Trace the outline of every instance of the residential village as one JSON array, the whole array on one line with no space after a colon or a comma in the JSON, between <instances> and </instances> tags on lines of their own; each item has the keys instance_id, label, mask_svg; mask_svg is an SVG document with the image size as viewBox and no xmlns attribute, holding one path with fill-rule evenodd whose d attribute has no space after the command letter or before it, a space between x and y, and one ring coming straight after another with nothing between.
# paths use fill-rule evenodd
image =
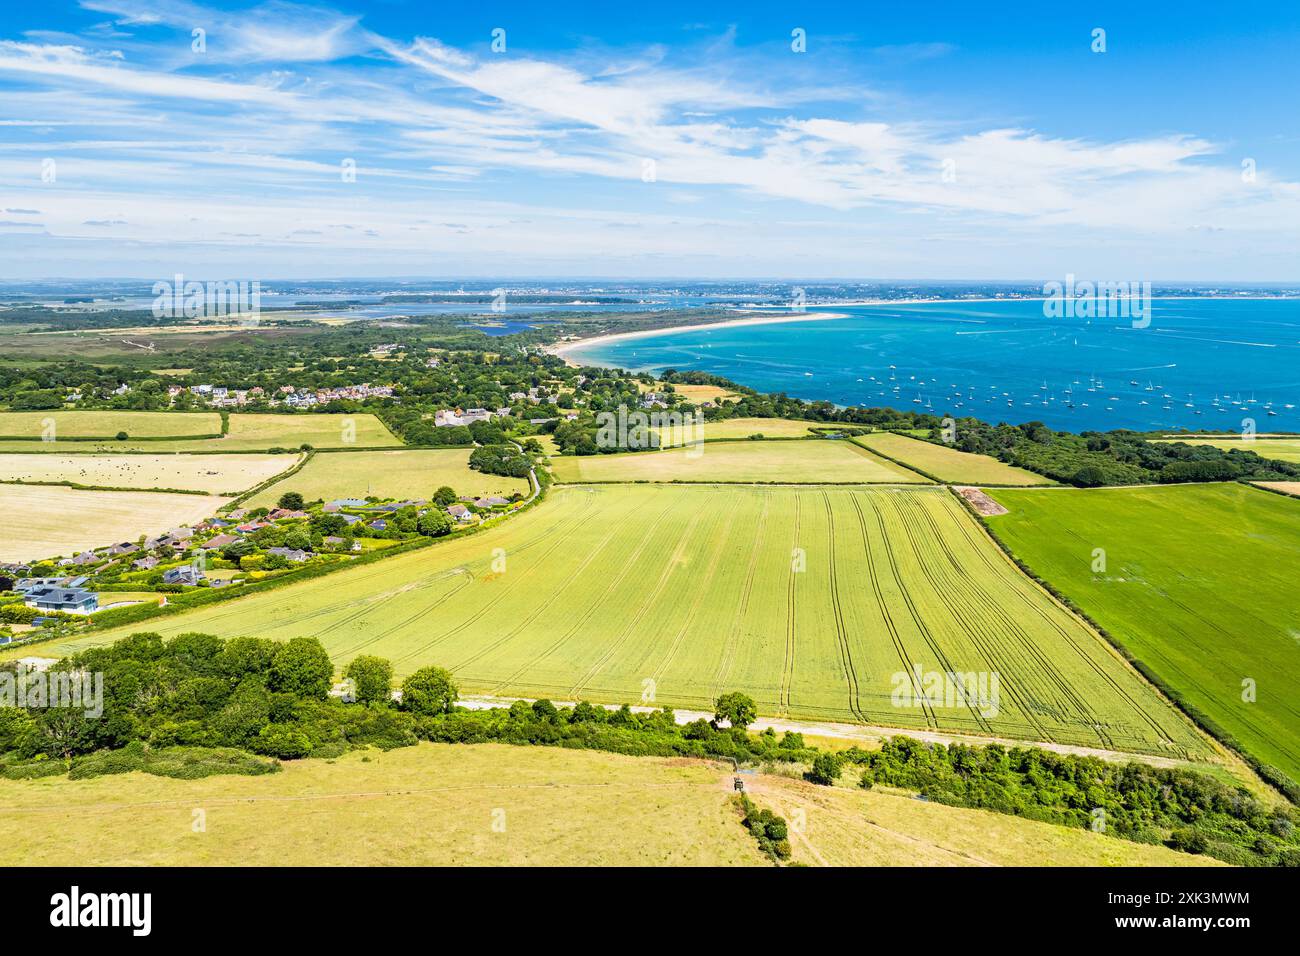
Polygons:
<instances>
[{"instance_id":1,"label":"residential village","mask_svg":"<svg viewBox=\"0 0 1300 956\"><path fill-rule=\"evenodd\" d=\"M0 644L9 643L27 631L49 623L68 622L139 604L195 603L187 594L227 588L237 592L263 581L322 565L337 564L412 541L468 529L521 507L526 496L460 496L444 486L430 499L393 500L350 498L305 504L294 492L282 496L279 508L231 509L196 525L43 561L27 563L0 563Z\"/></svg>"}]
</instances>

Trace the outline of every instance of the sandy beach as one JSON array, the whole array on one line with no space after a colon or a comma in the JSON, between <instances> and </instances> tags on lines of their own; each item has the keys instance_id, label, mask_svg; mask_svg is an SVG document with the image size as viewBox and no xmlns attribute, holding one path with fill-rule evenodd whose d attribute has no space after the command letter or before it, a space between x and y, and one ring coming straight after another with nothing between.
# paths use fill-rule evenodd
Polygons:
<instances>
[{"instance_id":1,"label":"sandy beach","mask_svg":"<svg viewBox=\"0 0 1300 956\"><path fill-rule=\"evenodd\" d=\"M671 333L743 326L829 320L847 318L847 314L827 312L823 313L800 312L756 315L710 323L700 323L600 335L546 346L544 350L563 359L567 365L578 368L579 364L570 358L569 353L617 340L642 338Z\"/></svg>"}]
</instances>

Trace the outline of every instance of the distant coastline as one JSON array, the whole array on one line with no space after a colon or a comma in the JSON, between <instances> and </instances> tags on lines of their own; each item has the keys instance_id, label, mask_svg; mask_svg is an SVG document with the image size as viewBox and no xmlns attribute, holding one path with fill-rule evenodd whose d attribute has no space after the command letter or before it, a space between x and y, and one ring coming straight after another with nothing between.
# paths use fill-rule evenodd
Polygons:
<instances>
[{"instance_id":1,"label":"distant coastline","mask_svg":"<svg viewBox=\"0 0 1300 956\"><path fill-rule=\"evenodd\" d=\"M829 312L807 313L808 312L755 315L709 323L698 323L599 335L546 346L544 350L563 359L566 364L572 367L579 367L579 363L572 359L569 353L615 341L649 337L663 334L743 326L831 320L849 318L848 314ZM599 365L599 362L589 362L585 364Z\"/></svg>"}]
</instances>

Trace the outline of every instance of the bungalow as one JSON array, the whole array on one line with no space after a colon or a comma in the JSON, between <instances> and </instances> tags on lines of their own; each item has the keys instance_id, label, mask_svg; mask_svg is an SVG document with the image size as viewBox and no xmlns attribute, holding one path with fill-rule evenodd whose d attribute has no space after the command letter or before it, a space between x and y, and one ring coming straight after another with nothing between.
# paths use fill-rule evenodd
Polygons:
<instances>
[{"instance_id":1,"label":"bungalow","mask_svg":"<svg viewBox=\"0 0 1300 956\"><path fill-rule=\"evenodd\" d=\"M236 530L242 534L255 532L268 526L268 522L256 521L248 522L236 526Z\"/></svg>"},{"instance_id":2,"label":"bungalow","mask_svg":"<svg viewBox=\"0 0 1300 956\"><path fill-rule=\"evenodd\" d=\"M497 496L489 496L475 500L474 505L479 508L486 509L498 506L509 504L509 500L505 498Z\"/></svg>"},{"instance_id":3,"label":"bungalow","mask_svg":"<svg viewBox=\"0 0 1300 956\"><path fill-rule=\"evenodd\" d=\"M300 563L307 561L310 556L307 552L299 549L292 549L284 547L273 547L268 549L266 553L270 555L274 555L282 557L291 562Z\"/></svg>"},{"instance_id":4,"label":"bungalow","mask_svg":"<svg viewBox=\"0 0 1300 956\"><path fill-rule=\"evenodd\" d=\"M24 602L27 606L46 611L53 611L78 614L90 614L98 609L98 597L96 593L76 587L47 587L35 588L26 594Z\"/></svg>"},{"instance_id":5,"label":"bungalow","mask_svg":"<svg viewBox=\"0 0 1300 956\"><path fill-rule=\"evenodd\" d=\"M351 526L362 521L360 517L353 515L344 513L340 513L339 516L347 525Z\"/></svg>"},{"instance_id":6,"label":"bungalow","mask_svg":"<svg viewBox=\"0 0 1300 956\"><path fill-rule=\"evenodd\" d=\"M201 550L210 550L223 548L234 543L240 539L235 536L227 534L222 534L214 537L200 545Z\"/></svg>"},{"instance_id":7,"label":"bungalow","mask_svg":"<svg viewBox=\"0 0 1300 956\"><path fill-rule=\"evenodd\" d=\"M322 542L327 546L336 548L342 546L345 539L338 536L325 536ZM350 551L358 551L362 550L362 546L359 541L353 540Z\"/></svg>"},{"instance_id":8,"label":"bungalow","mask_svg":"<svg viewBox=\"0 0 1300 956\"><path fill-rule=\"evenodd\" d=\"M369 522L367 526L373 530L382 531L387 530L388 526L387 520L377 519L376 520Z\"/></svg>"},{"instance_id":9,"label":"bungalow","mask_svg":"<svg viewBox=\"0 0 1300 956\"><path fill-rule=\"evenodd\" d=\"M123 555L132 553L139 550L138 545L127 542L114 545L110 548L108 553L112 555Z\"/></svg>"},{"instance_id":10,"label":"bungalow","mask_svg":"<svg viewBox=\"0 0 1300 956\"><path fill-rule=\"evenodd\" d=\"M278 508L268 513L267 518L272 521L302 519L307 517L306 512L299 510L294 510Z\"/></svg>"},{"instance_id":11,"label":"bungalow","mask_svg":"<svg viewBox=\"0 0 1300 956\"><path fill-rule=\"evenodd\" d=\"M147 555L146 557L132 561L132 567L137 570L150 570L159 564L159 559L153 555Z\"/></svg>"},{"instance_id":12,"label":"bungalow","mask_svg":"<svg viewBox=\"0 0 1300 956\"><path fill-rule=\"evenodd\" d=\"M465 505L457 503L452 505L447 508L447 512L457 521L464 522L471 520L474 516Z\"/></svg>"},{"instance_id":13,"label":"bungalow","mask_svg":"<svg viewBox=\"0 0 1300 956\"><path fill-rule=\"evenodd\" d=\"M205 575L192 565L186 564L164 570L163 575L163 582L167 584L179 584L183 586L196 586Z\"/></svg>"},{"instance_id":14,"label":"bungalow","mask_svg":"<svg viewBox=\"0 0 1300 956\"><path fill-rule=\"evenodd\" d=\"M344 508L358 508L366 506L370 503L364 499L348 498L346 499L340 499L329 502L324 506L325 510L336 510Z\"/></svg>"}]
</instances>

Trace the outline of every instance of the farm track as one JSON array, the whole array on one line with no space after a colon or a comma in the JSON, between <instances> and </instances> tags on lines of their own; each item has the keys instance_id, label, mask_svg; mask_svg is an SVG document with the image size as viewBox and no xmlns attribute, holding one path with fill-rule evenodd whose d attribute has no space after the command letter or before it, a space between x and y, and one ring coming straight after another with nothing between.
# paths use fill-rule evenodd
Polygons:
<instances>
[{"instance_id":1,"label":"farm track","mask_svg":"<svg viewBox=\"0 0 1300 956\"><path fill-rule=\"evenodd\" d=\"M858 680L853 661L839 591L835 553L835 536L834 513L828 493L822 492L822 499L826 510L827 522L827 542L829 590L843 675L847 683L849 711L859 720L866 723L866 718L860 708Z\"/></svg>"}]
</instances>

